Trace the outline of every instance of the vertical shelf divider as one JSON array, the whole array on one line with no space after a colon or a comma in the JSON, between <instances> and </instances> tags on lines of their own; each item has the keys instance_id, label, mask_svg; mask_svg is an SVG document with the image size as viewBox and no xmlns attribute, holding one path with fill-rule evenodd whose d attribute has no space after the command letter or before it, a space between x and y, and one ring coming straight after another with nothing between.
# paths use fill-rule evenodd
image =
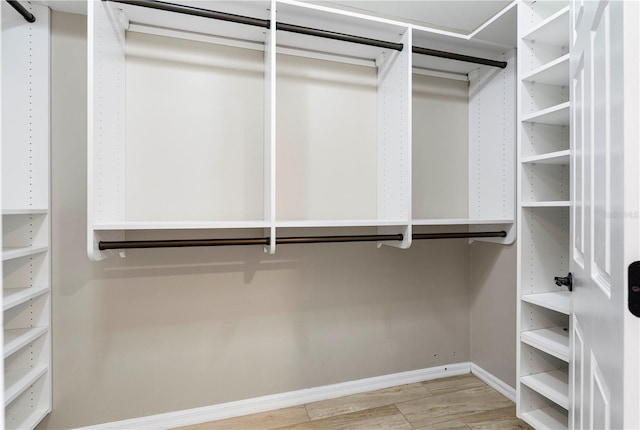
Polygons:
<instances>
[{"instance_id":1,"label":"vertical shelf divider","mask_svg":"<svg viewBox=\"0 0 640 430\"><path fill-rule=\"evenodd\" d=\"M276 23L277 9L276 0L271 0L270 7L270 27L267 31L264 49L265 68L264 85L265 90L264 109L265 114L264 123L264 137L265 141L264 158L264 219L269 223L269 227L265 228L265 235L270 238L270 243L263 248L267 254L274 254L276 249L276 133L276 65L277 61L276 48Z\"/></svg>"},{"instance_id":2,"label":"vertical shelf divider","mask_svg":"<svg viewBox=\"0 0 640 430\"><path fill-rule=\"evenodd\" d=\"M400 219L407 222L405 226L378 227L378 234L403 234L402 242L387 241L379 243L405 249L411 247L412 235L412 191L411 184L412 180L411 141L412 129L412 28L406 28L401 41L405 48L401 51L388 50L375 59L378 70L378 201L377 218L381 220Z\"/></svg>"},{"instance_id":3,"label":"vertical shelf divider","mask_svg":"<svg viewBox=\"0 0 640 430\"><path fill-rule=\"evenodd\" d=\"M124 231L97 232L93 228L94 222L105 219L125 221L125 83L125 28L129 25L118 17L110 2L103 1L97 2L89 1L88 6L88 132L87 168L88 230L87 234L89 258L96 261L118 253L114 251L100 251L97 244L101 240L124 240Z\"/></svg>"}]
</instances>

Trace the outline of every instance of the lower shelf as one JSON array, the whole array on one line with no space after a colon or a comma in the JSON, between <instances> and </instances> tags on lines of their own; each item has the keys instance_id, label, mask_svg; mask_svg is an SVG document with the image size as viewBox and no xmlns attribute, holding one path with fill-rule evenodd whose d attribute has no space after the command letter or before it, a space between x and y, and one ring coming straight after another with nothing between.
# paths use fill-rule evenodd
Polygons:
<instances>
[{"instance_id":1,"label":"lower shelf","mask_svg":"<svg viewBox=\"0 0 640 430\"><path fill-rule=\"evenodd\" d=\"M34 429L45 417L50 411L50 409L36 409L20 422L15 422L10 415L5 418L5 424L7 430L12 429Z\"/></svg>"},{"instance_id":2,"label":"lower shelf","mask_svg":"<svg viewBox=\"0 0 640 430\"><path fill-rule=\"evenodd\" d=\"M5 372L4 379L5 377L5 387L6 387L4 396L5 406L8 405L46 373L48 369L46 366L42 366L30 369L18 369Z\"/></svg>"},{"instance_id":3,"label":"lower shelf","mask_svg":"<svg viewBox=\"0 0 640 430\"><path fill-rule=\"evenodd\" d=\"M4 332L4 358L10 356L19 350L33 342L48 331L48 327L33 327L35 328L13 329L6 329Z\"/></svg>"},{"instance_id":4,"label":"lower shelf","mask_svg":"<svg viewBox=\"0 0 640 430\"><path fill-rule=\"evenodd\" d=\"M569 357L569 334L564 328L558 327L544 329L522 332L520 336L522 342L527 344L544 352L562 360L568 363Z\"/></svg>"},{"instance_id":5,"label":"lower shelf","mask_svg":"<svg viewBox=\"0 0 640 430\"><path fill-rule=\"evenodd\" d=\"M563 430L568 428L568 416L550 407L549 408L545 408L528 412L521 414L521 418L538 430Z\"/></svg>"},{"instance_id":6,"label":"lower shelf","mask_svg":"<svg viewBox=\"0 0 640 430\"><path fill-rule=\"evenodd\" d=\"M525 376L520 379L521 383L527 386L541 395L557 404L563 408L568 410L569 406L569 397L568 376L567 369L556 370Z\"/></svg>"}]
</instances>

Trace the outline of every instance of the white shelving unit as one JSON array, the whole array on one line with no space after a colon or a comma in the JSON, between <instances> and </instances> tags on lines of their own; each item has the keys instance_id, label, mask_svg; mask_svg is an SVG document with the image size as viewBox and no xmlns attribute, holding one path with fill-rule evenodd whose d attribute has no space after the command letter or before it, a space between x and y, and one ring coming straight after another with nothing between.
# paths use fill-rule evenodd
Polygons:
<instances>
[{"instance_id":1,"label":"white shelving unit","mask_svg":"<svg viewBox=\"0 0 640 430\"><path fill-rule=\"evenodd\" d=\"M36 18L35 23L29 23L5 2L2 2L2 202L2 276L3 300L4 423L7 429L33 429L51 410L50 307L50 229L49 196L49 7L21 2Z\"/></svg>"},{"instance_id":2,"label":"white shelving unit","mask_svg":"<svg viewBox=\"0 0 640 430\"><path fill-rule=\"evenodd\" d=\"M209 19L114 2L89 2L88 255L95 261L116 253L97 249L100 240L121 240L141 234L160 239L165 231L202 230L209 237L225 237L225 230L257 229L272 239L297 228L309 229L374 227L381 234L403 234L403 241L384 244L408 249L413 227L462 226L472 231L505 230L508 237L484 240L511 244L515 238L515 143L515 7L508 7L470 38L419 26L291 0L267 0L250 2L219 1L207 3L211 10L254 18L270 24L268 28L223 21L211 27ZM372 46L276 30L276 22L384 41L404 48ZM457 125L444 127L423 92L446 87L458 102L448 104L459 117ZM504 69L411 53L411 45L508 62ZM148 59L154 59L153 80L149 79ZM439 176L431 166L451 168ZM178 104L164 110L168 96ZM214 66L204 76L201 64ZM266 251L275 252L274 240ZM149 130L148 124L162 124Z\"/></svg>"},{"instance_id":3,"label":"white shelving unit","mask_svg":"<svg viewBox=\"0 0 640 430\"><path fill-rule=\"evenodd\" d=\"M569 406L568 369L570 357L569 329L571 309L570 291L555 284L554 277L567 275L569 268L570 152L569 135L570 106L569 71L569 6L567 1L533 1L525 0L518 3L518 117L518 261L518 292L517 415L537 429L568 429L568 411Z\"/></svg>"}]
</instances>

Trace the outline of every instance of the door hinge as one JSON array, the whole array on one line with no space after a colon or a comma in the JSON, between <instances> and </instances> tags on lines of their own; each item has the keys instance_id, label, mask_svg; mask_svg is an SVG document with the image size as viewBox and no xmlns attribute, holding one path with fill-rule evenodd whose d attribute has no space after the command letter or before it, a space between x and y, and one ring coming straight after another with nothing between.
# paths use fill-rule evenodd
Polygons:
<instances>
[{"instance_id":1,"label":"door hinge","mask_svg":"<svg viewBox=\"0 0 640 430\"><path fill-rule=\"evenodd\" d=\"M637 261L630 264L628 270L628 307L630 312L636 317L640 317L640 261Z\"/></svg>"}]
</instances>

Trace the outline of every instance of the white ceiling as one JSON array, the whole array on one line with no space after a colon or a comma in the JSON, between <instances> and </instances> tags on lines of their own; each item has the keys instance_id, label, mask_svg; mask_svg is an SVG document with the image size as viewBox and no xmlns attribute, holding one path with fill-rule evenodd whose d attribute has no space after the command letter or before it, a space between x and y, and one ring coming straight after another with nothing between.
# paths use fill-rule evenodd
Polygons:
<instances>
[{"instance_id":1,"label":"white ceiling","mask_svg":"<svg viewBox=\"0 0 640 430\"><path fill-rule=\"evenodd\" d=\"M327 0L323 1L311 1L317 4L373 14L383 17L465 34L469 34L508 5L512 0L372 0ZM45 0L39 2L47 4L53 9L66 12L86 14L86 0ZM171 2L176 0L165 0Z\"/></svg>"},{"instance_id":2,"label":"white ceiling","mask_svg":"<svg viewBox=\"0 0 640 430\"><path fill-rule=\"evenodd\" d=\"M311 1L316 4L368 13L372 13L378 16L455 32L465 34L471 33L511 3L511 0L381 0L332 0L328 1Z\"/></svg>"}]
</instances>

